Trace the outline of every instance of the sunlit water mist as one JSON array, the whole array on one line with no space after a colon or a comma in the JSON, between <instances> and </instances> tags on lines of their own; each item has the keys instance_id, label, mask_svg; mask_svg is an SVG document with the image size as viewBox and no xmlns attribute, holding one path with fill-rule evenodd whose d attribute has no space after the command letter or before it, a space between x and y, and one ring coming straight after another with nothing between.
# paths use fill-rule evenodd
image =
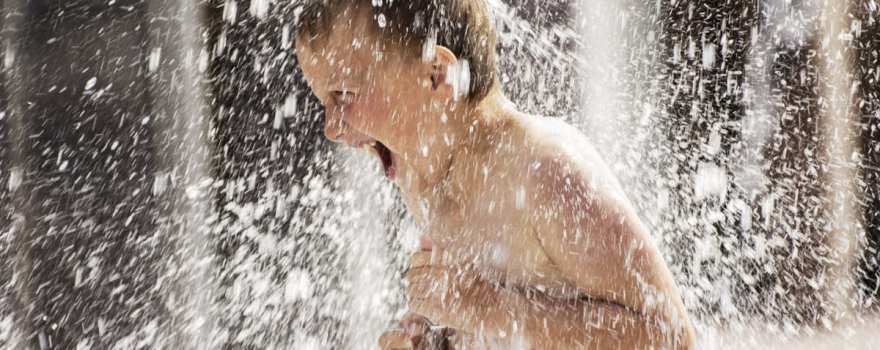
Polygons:
<instances>
[{"instance_id":1,"label":"sunlit water mist","mask_svg":"<svg viewBox=\"0 0 880 350\"><path fill-rule=\"evenodd\" d=\"M169 308L169 320L156 330L145 327L115 344L116 349L136 348L147 339L158 347L196 348L205 347L207 339L217 339L220 332L213 322L219 314L212 302L220 293L218 281L214 279L213 253L210 239L214 208L212 204L211 149L207 138L211 125L205 113L207 109L206 90L203 85L205 70L205 53L200 44L200 25L198 7L193 3L180 3L175 6L162 3L151 3L147 11L158 18L180 18L177 40L168 42L162 38L174 30L163 24L155 24L151 29L151 42L165 44L151 46L147 69L153 74L155 114L156 126L160 148L175 151L162 153L157 160L159 169L154 176L151 190L155 196L167 196L169 205L162 215L156 234L169 245L168 254L162 259L160 283L165 285L164 302ZM166 75L168 71L175 72L173 76Z\"/></svg>"},{"instance_id":2,"label":"sunlit water mist","mask_svg":"<svg viewBox=\"0 0 880 350\"><path fill-rule=\"evenodd\" d=\"M347 322L347 349L369 349L374 347L379 336L403 316L405 301L403 294L402 274L408 253L415 249L418 233L414 224L404 218L401 205L396 198L396 190L385 178L374 156L362 150L342 150L337 155L343 159L336 177L340 179L338 191L345 198L346 208L337 220L340 237L346 250L346 281L344 289L348 303L342 312Z\"/></svg>"},{"instance_id":3,"label":"sunlit water mist","mask_svg":"<svg viewBox=\"0 0 880 350\"><path fill-rule=\"evenodd\" d=\"M785 1L758 3L738 8L751 20L720 12L713 14L724 18L720 26L692 30L694 20L710 18L695 5L684 2L637 4L615 1L583 1L581 14L582 50L583 112L571 120L587 134L622 183L673 271L699 334L700 348L802 347L830 348L843 345L858 349L871 347L870 327L877 322L857 311L863 301L853 285L858 277L856 266L864 240L862 219L854 211L860 198L858 154L861 140L847 135L858 135L845 86L852 86L847 46L854 29L846 27L845 6L834 1L798 4ZM806 180L794 169L774 170L784 156L767 149L786 148L789 137L779 126L804 111L811 97L793 95L785 79L820 85L820 100L832 101L812 117L822 120L819 151L831 153L831 174ZM800 62L779 62L787 53L805 49L822 58L815 72L808 63L794 70L794 78L782 75ZM805 218L786 197L826 203L828 222L818 217ZM804 169L809 173L828 168L807 151ZM672 133L676 131L692 135L688 140ZM722 74L720 88L712 81Z\"/></svg>"},{"instance_id":4,"label":"sunlit water mist","mask_svg":"<svg viewBox=\"0 0 880 350\"><path fill-rule=\"evenodd\" d=\"M337 146L295 161L283 148L310 148L318 139L291 136L300 121L320 117L302 89L281 88L266 81L292 72L277 68L294 61L289 52L295 7L280 11L282 1L258 0L246 2L226 0L215 14L223 30L200 32L203 10L171 1L154 1L144 9L147 44L138 48L143 61L132 60L149 79L151 111L133 123L149 133L126 130L120 147L103 138L79 154L63 147L32 150L45 158L23 159L16 148L4 154L0 185L20 197L21 190L55 186L35 178L27 162L49 163L51 179L68 171L66 156L94 159L93 149L104 148L156 152L157 163L143 174L107 171L106 183L134 177L145 187L120 200L102 191L99 199L114 215L121 206L121 224L95 234L93 227L103 219L76 206L40 211L41 197L30 207L0 206L13 220L0 223L4 301L0 308L0 347L49 349L61 338L53 329L86 335L62 344L78 350L106 348L254 349L373 349L378 336L405 313L402 275L420 232L406 213L395 189L383 176L374 155ZM833 141L848 128L845 112L846 69L831 52L851 38L825 5L808 6L785 0L754 2L759 6L689 6L700 1L490 1L500 34L501 77L506 92L523 111L568 120L587 135L620 180L671 267L699 332L701 348L810 347L865 348L878 322L860 320L858 299L849 289L851 254L861 248L856 225L846 226L854 210L846 203L859 195L852 182L841 181L829 190L820 180L853 177L850 143L811 145L811 137ZM71 284L70 289L44 288L27 280L32 269L29 250L59 236L52 225L31 227L37 215L48 221L65 215L97 242L68 265L51 266L67 274L46 284ZM20 117L33 104L9 82L10 96L0 122L9 144L26 145L28 121ZM38 320L48 325L29 327L26 321L55 298L72 299L66 306L83 306L82 321L67 318L66 309ZM17 66L45 52L29 53L8 40L4 48L4 76L21 79ZM217 91L236 96L252 93L270 110L237 114L246 97L229 105L217 102ZM254 125L257 131L238 144L219 142L227 126ZM84 105L99 101L105 82L86 70ZM841 209L827 223L848 238L833 242L826 255L827 237L822 217L825 205ZM221 161L256 168L215 179L210 167ZM16 33L25 10L5 6L4 33ZM828 84L819 90L834 108L797 94L818 81ZM141 212L149 213L150 233L133 233L127 222ZM72 178L69 197L86 197L97 184ZM117 260L102 255L109 240L128 254ZM841 35L814 33L822 15ZM849 262L811 270L800 265L837 259ZM129 27L94 30L95 36L128 33ZM832 171L826 173L816 154L832 154ZM114 115L98 124L129 123L130 115ZM212 60L225 61L228 75L214 75ZM84 179L107 164L91 163L96 169L75 169ZM823 110L821 123L809 120L809 108ZM106 87L108 96L140 93ZM49 241L61 247L49 252L67 252L68 241ZM297 175L295 186L274 178ZM127 3L118 10L126 17L135 7ZM309 164L305 172L292 172L298 162ZM156 139L146 146L135 142L150 135ZM274 135L270 142L258 143L261 133ZM106 306L103 299L137 307ZM201 88L206 79L223 88ZM88 288L106 290L89 299ZM74 40L47 36L42 42ZM787 121L811 121L793 128ZM831 191L843 196L825 202ZM821 69L811 60L822 55ZM831 127L810 131L816 123ZM123 233L138 239L115 239ZM29 80L56 78L34 75ZM52 91L54 82L39 91Z\"/></svg>"}]
</instances>

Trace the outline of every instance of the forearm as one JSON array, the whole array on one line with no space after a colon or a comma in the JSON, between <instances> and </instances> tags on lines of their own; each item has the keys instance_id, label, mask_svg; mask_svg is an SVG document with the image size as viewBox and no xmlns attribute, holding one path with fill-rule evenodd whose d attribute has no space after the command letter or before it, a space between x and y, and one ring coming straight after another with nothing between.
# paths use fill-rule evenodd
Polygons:
<instances>
[{"instance_id":1,"label":"forearm","mask_svg":"<svg viewBox=\"0 0 880 350\"><path fill-rule=\"evenodd\" d=\"M525 293L490 283L465 270L435 267L426 263L414 263L407 275L408 285L408 301L411 312L424 316L439 325L448 326L472 335L477 339L492 341L476 348L486 348L494 341L510 344L499 348L517 347L537 349L619 349L664 348L687 349L691 343L686 318L672 323L681 317L669 307L656 305L650 313L639 312L614 303L585 300L565 300L549 297L541 293ZM527 344L519 347L519 342Z\"/></svg>"},{"instance_id":2,"label":"forearm","mask_svg":"<svg viewBox=\"0 0 880 350\"><path fill-rule=\"evenodd\" d=\"M483 322L484 333L492 333L502 341L523 342L531 349L622 349L669 348L672 344L672 335L664 334L661 326L658 318L641 315L620 305L582 300L574 301L560 301L541 295L533 295L527 296L515 291L499 289L497 305L486 305L486 319L492 322ZM485 329L488 325L495 329Z\"/></svg>"}]
</instances>

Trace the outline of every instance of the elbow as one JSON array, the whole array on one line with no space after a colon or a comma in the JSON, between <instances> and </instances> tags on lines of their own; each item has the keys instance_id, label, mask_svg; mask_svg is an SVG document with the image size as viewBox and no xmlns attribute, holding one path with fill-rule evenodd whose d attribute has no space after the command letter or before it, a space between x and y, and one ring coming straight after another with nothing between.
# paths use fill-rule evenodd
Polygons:
<instances>
[{"instance_id":1,"label":"elbow","mask_svg":"<svg viewBox=\"0 0 880 350\"><path fill-rule=\"evenodd\" d=\"M608 303L619 310L625 310L621 313L628 315L630 322L624 322L618 330L623 334L624 344L629 344L617 348L660 349L691 350L697 348L694 330L686 313L682 314L677 312L665 312L657 310L653 312L640 312L620 304Z\"/></svg>"},{"instance_id":2,"label":"elbow","mask_svg":"<svg viewBox=\"0 0 880 350\"><path fill-rule=\"evenodd\" d=\"M676 348L689 350L696 349L696 339L695 332L689 321L685 321L685 323L682 328L677 339L677 343Z\"/></svg>"},{"instance_id":3,"label":"elbow","mask_svg":"<svg viewBox=\"0 0 880 350\"><path fill-rule=\"evenodd\" d=\"M688 318L689 317L678 317L670 315L666 315L666 317L658 317L658 322L654 323L651 332L655 341L662 348L666 348L682 350L690 350L696 348L696 341L695 332Z\"/></svg>"}]
</instances>

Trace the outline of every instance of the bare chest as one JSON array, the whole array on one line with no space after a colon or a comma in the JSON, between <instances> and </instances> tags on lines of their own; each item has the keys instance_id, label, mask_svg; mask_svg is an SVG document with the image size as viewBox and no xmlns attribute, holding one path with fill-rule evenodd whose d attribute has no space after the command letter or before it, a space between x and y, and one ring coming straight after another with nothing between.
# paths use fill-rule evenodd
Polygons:
<instances>
[{"instance_id":1,"label":"bare chest","mask_svg":"<svg viewBox=\"0 0 880 350\"><path fill-rule=\"evenodd\" d=\"M534 289L553 294L564 295L570 288L569 284L546 254L540 240L540 232L536 231L526 211L516 203L515 193L510 200L499 200L497 196L488 195L454 211L443 213L434 217L437 228L430 230L433 240L462 265L471 265L485 280L516 288Z\"/></svg>"}]
</instances>

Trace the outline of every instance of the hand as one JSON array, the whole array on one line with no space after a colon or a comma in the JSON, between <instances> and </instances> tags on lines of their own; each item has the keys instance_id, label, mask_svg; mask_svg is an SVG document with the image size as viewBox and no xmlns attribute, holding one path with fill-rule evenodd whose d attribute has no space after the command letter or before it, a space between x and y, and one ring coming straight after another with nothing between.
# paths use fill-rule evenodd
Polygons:
<instances>
[{"instance_id":1,"label":"hand","mask_svg":"<svg viewBox=\"0 0 880 350\"><path fill-rule=\"evenodd\" d=\"M487 303L497 300L497 292L493 286L479 278L476 272L459 264L454 264L442 250L436 249L430 251L421 251L413 254L410 263L410 267L405 276L408 283L407 294L410 311L422 315L435 322L469 333L474 333L477 326L487 320Z\"/></svg>"},{"instance_id":2,"label":"hand","mask_svg":"<svg viewBox=\"0 0 880 350\"><path fill-rule=\"evenodd\" d=\"M457 332L450 328L441 328L433 327L428 319L415 314L408 314L400 323L400 328L390 330L385 332L379 339L379 346L381 350L413 349L414 350L446 350L465 349L464 345L461 341L463 337L458 336Z\"/></svg>"}]
</instances>

